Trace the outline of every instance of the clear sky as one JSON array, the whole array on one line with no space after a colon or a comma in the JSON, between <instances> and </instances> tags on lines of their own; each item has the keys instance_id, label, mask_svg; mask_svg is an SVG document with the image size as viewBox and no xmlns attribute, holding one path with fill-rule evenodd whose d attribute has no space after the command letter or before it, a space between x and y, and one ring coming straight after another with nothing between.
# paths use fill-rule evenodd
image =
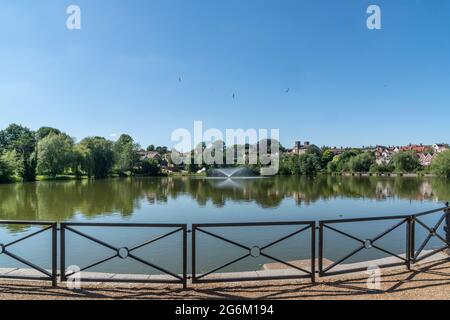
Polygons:
<instances>
[{"instance_id":1,"label":"clear sky","mask_svg":"<svg viewBox=\"0 0 450 320\"><path fill-rule=\"evenodd\" d=\"M295 140L308 140L318 145L346 145L393 144L450 142L450 1L442 0L340 0L141 0L126 1L118 0L24 0L20 1L1 1L0 10L0 129L14 122L36 129L44 125L57 127L79 139L93 134L111 138L120 133L129 133L143 146L151 144L171 146L170 135L175 128L193 129L193 120L202 120L207 128L279 128L282 145L291 146ZM82 12L82 30L70 32L66 27L66 7L71 4L80 5ZM366 10L369 4L378 4L382 11L382 30L368 30L366 26Z\"/></svg>"}]
</instances>

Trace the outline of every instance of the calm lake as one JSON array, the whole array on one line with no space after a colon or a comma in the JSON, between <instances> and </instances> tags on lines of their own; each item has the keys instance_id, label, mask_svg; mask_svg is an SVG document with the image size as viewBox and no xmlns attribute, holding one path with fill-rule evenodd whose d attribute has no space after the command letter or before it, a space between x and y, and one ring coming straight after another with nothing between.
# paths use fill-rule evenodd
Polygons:
<instances>
[{"instance_id":1,"label":"calm lake","mask_svg":"<svg viewBox=\"0 0 450 320\"><path fill-rule=\"evenodd\" d=\"M42 221L164 223L196 223L314 221L326 219L339 219L411 214L442 207L450 198L450 181L432 178L328 177L307 178L303 177L284 177L226 180L205 178L182 177L136 178L89 181L44 182L4 185L0 185L0 220L35 220ZM137 228L138 229L82 227L77 229L118 247L131 247L173 230ZM136 250L137 255L174 272L181 272L181 232ZM202 233L198 241L198 272L205 272L243 255L244 251ZM262 246L301 228L294 226L275 227L208 229L210 231L251 247L255 245ZM115 253L73 233L67 233L67 266L74 264L83 267ZM45 232L11 247L10 251L44 267L49 268L49 233ZM266 253L291 261L309 258L309 233L302 233L270 248ZM89 270L107 272L157 274L161 272L131 260L117 258ZM359 244L352 240L331 232L325 236L326 245L325 258L337 260L357 248ZM365 239L370 239L393 225L398 221L367 222L338 225L339 229ZM379 245L399 255L405 252L404 225L380 240ZM5 244L40 229L28 226L0 225L0 244ZM258 270L269 260L260 257L246 259L220 271ZM361 261L387 256L382 252L373 249L363 251L345 263ZM0 267L26 267L0 253ZM430 224L439 219L441 214L423 219ZM426 249L441 246L439 242L432 240ZM418 232L417 243L426 236L425 232Z\"/></svg>"}]
</instances>

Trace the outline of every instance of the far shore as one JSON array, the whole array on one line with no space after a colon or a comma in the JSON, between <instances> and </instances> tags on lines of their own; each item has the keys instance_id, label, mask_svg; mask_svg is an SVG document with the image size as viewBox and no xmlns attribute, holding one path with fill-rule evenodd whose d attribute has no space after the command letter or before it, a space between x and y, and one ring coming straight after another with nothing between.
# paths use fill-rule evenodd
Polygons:
<instances>
[{"instance_id":1,"label":"far shore","mask_svg":"<svg viewBox=\"0 0 450 320\"><path fill-rule=\"evenodd\" d=\"M139 174L127 175L126 176L114 174L104 178L99 179L97 178L90 178L85 175L81 176L69 175L57 175L56 177L48 176L37 176L35 182L46 181L58 181L91 180L98 180L116 178L131 178L150 177L154 178L161 177L206 177L207 175L203 173L201 174L196 174L184 172L176 172L169 174L162 174L155 176L143 175ZM315 176L348 177L393 177L416 178L428 177L429 178L438 177L437 175L429 173L383 173L343 173L337 174L324 173ZM0 183L4 185L25 183L21 181L11 181L13 182ZM271 177L281 176L285 176L283 175L277 175ZM28 182L32 182L34 181L26 181Z\"/></svg>"}]
</instances>

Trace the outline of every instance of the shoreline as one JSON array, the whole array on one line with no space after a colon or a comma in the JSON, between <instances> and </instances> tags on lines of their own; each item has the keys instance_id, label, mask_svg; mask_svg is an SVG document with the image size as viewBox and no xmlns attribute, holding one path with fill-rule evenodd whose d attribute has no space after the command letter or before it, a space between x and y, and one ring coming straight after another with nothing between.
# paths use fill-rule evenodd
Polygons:
<instances>
[{"instance_id":1,"label":"shoreline","mask_svg":"<svg viewBox=\"0 0 450 320\"><path fill-rule=\"evenodd\" d=\"M122 176L118 175L114 175L103 178L89 178L85 176L78 177L69 175L62 175L54 178L50 177L38 176L35 181L13 181L0 183L0 185L10 185L41 182L76 181L98 181L112 179L121 179L144 178L154 178L177 177L208 177L203 174L187 174L177 173L175 174L166 174L154 176L142 175ZM406 173L392 173L388 174L368 173L347 173L335 174L325 173L327 174L310 175L312 176L302 175L281 175L267 176L270 177L310 177L312 178L321 176L322 177L328 176L329 177L357 177L384 178L437 178L448 179L445 177L440 177L434 174Z\"/></svg>"}]
</instances>

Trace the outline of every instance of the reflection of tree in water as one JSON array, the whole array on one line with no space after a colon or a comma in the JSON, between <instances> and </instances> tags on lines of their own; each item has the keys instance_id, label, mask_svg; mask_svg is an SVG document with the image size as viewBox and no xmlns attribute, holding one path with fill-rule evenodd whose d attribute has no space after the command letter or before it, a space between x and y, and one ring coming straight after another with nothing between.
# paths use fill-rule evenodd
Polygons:
<instances>
[{"instance_id":1,"label":"reflection of tree in water","mask_svg":"<svg viewBox=\"0 0 450 320\"><path fill-rule=\"evenodd\" d=\"M235 180L231 183L226 183L222 180L181 177L112 179L92 181L45 182L5 185L0 185L0 220L33 220L64 221L71 220L75 214L79 213L89 218L118 213L124 217L130 217L144 199L150 204L164 203L182 196L191 197L200 206L204 206L209 202L218 207L224 207L227 201L240 202L252 202L264 208L277 208L285 198L294 199L298 205L313 203L322 199L345 198L356 198L383 199L395 197L413 200L431 199L444 201L450 198L450 181L427 178L336 177L332 176L314 177L290 177L267 178Z\"/></svg>"}]
</instances>

